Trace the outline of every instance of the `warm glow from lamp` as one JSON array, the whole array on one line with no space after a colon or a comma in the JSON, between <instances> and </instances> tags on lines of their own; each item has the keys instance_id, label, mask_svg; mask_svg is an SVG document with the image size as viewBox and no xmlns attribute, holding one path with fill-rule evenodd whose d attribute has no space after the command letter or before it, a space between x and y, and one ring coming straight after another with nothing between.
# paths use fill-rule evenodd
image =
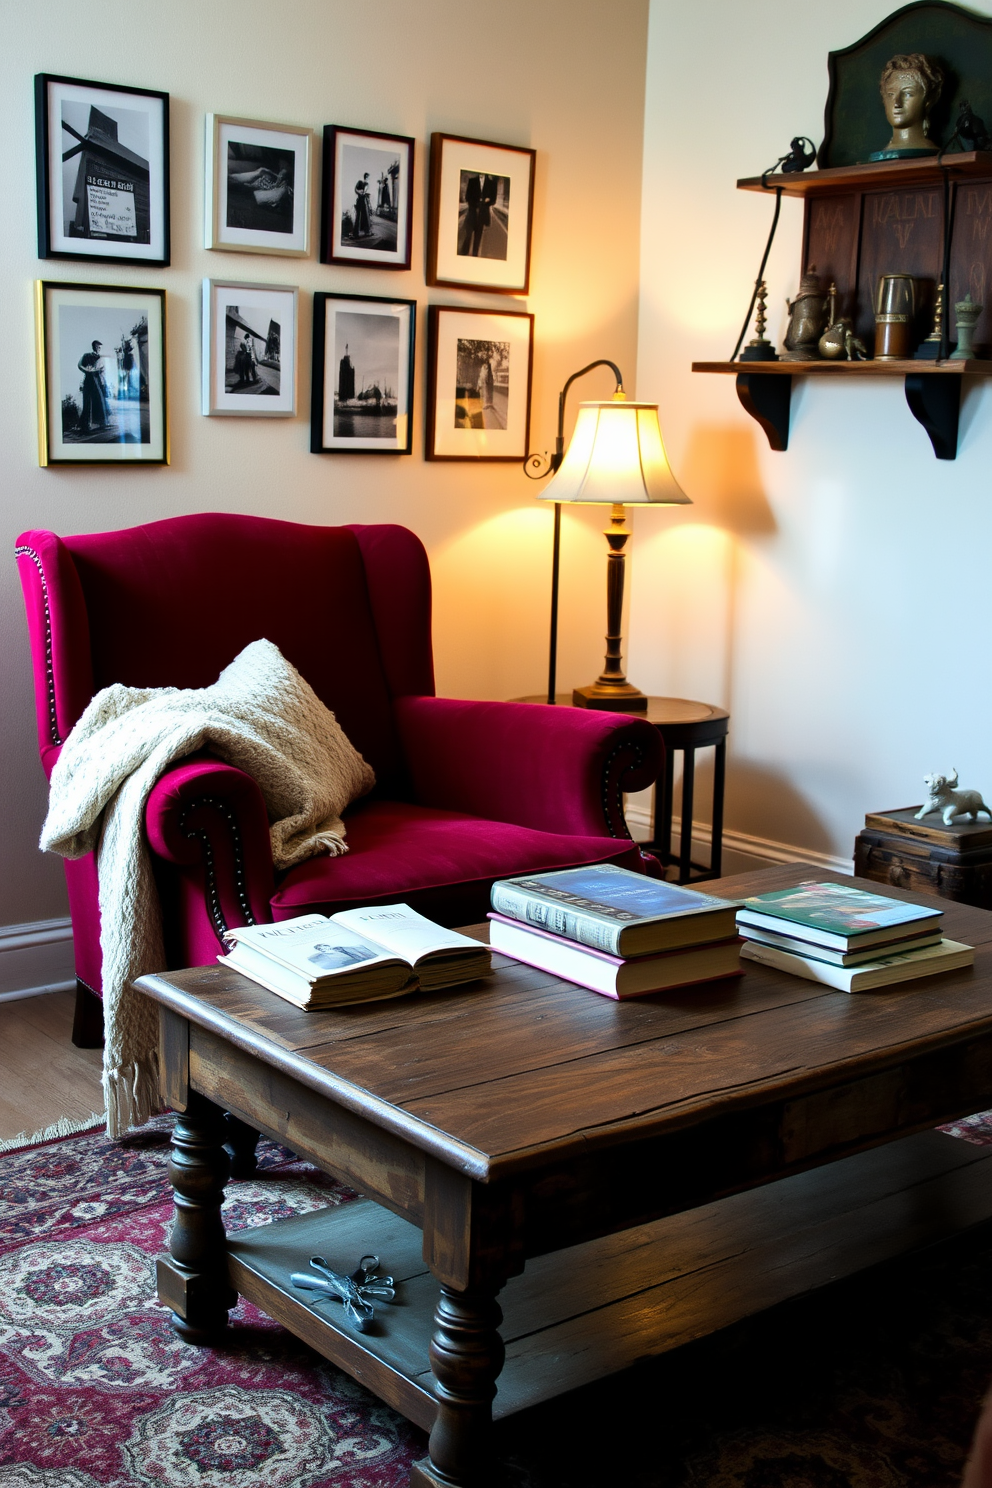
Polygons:
<instances>
[{"instance_id":1,"label":"warm glow from lamp","mask_svg":"<svg viewBox=\"0 0 992 1488\"><path fill-rule=\"evenodd\" d=\"M656 504L691 504L671 472L659 423L657 405L617 400L581 402L572 437L560 467L538 498L552 501L615 505Z\"/></svg>"}]
</instances>

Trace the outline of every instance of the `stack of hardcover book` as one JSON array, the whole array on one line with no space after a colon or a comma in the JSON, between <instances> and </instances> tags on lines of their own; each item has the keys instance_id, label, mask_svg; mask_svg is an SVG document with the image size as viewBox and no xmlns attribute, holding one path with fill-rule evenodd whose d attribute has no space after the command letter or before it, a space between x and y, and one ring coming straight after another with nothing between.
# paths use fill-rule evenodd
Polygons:
<instances>
[{"instance_id":1,"label":"stack of hardcover book","mask_svg":"<svg viewBox=\"0 0 992 1488\"><path fill-rule=\"evenodd\" d=\"M737 975L741 972L735 916L738 901L722 899L609 865L601 865L548 872L494 883L491 895L490 946L497 951L617 1000Z\"/></svg>"},{"instance_id":2,"label":"stack of hardcover book","mask_svg":"<svg viewBox=\"0 0 992 1488\"><path fill-rule=\"evenodd\" d=\"M806 881L796 886L743 899L736 923L746 942L741 951L742 957L848 992L863 991L970 966L975 958L973 948L941 937L942 911L877 895L846 884Z\"/></svg>"}]
</instances>

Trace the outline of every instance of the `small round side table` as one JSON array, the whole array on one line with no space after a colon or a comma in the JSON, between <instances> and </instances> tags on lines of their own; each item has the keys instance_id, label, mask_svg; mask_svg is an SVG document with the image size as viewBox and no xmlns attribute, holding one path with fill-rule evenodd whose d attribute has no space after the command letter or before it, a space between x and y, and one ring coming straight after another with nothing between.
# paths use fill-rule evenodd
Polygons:
<instances>
[{"instance_id":1,"label":"small round side table","mask_svg":"<svg viewBox=\"0 0 992 1488\"><path fill-rule=\"evenodd\" d=\"M654 791L651 840L639 845L657 857L664 867L678 862L678 883L698 882L721 876L726 742L731 717L726 710L704 702L675 698L650 696L644 713L625 712L625 718L644 718L658 729L665 746L664 772ZM711 746L715 748L713 785L711 854L709 866L693 863L691 855L694 794L695 750ZM680 844L677 858L671 849L674 772L674 753L677 749L683 756ZM573 706L570 693L557 693L556 706ZM547 704L545 695L531 695L514 701Z\"/></svg>"}]
</instances>

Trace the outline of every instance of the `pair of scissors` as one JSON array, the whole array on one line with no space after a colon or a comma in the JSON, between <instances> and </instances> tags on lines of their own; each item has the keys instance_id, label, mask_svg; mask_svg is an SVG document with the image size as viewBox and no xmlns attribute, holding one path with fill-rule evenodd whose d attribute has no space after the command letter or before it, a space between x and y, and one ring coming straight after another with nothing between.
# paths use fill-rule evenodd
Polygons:
<instances>
[{"instance_id":1,"label":"pair of scissors","mask_svg":"<svg viewBox=\"0 0 992 1488\"><path fill-rule=\"evenodd\" d=\"M323 1257L315 1256L308 1261L312 1269L322 1274L316 1276L300 1272L290 1274L291 1285L322 1294L320 1300L338 1300L343 1303L345 1314L359 1332L367 1332L374 1318L372 1300L392 1302L395 1297L393 1276L376 1275L380 1260L376 1255L366 1255L361 1258L356 1269L350 1274L334 1271Z\"/></svg>"}]
</instances>

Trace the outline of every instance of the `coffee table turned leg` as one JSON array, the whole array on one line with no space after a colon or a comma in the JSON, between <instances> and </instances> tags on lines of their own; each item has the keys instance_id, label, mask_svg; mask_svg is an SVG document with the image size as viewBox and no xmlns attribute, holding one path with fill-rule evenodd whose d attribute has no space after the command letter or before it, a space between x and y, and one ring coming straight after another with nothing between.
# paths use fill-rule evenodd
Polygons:
<instances>
[{"instance_id":1,"label":"coffee table turned leg","mask_svg":"<svg viewBox=\"0 0 992 1488\"><path fill-rule=\"evenodd\" d=\"M442 1284L429 1352L438 1403L438 1414L430 1436L429 1458L413 1465L410 1488L482 1488L492 1477L492 1402L496 1393L496 1381L504 1363L505 1347L498 1331L503 1316L493 1292L478 1290L460 1292Z\"/></svg>"},{"instance_id":2,"label":"coffee table turned leg","mask_svg":"<svg viewBox=\"0 0 992 1488\"><path fill-rule=\"evenodd\" d=\"M228 1132L222 1111L203 1097L191 1092L187 1111L176 1116L169 1173L174 1192L175 1216L170 1243L170 1256L158 1259L158 1297L172 1312L173 1327L186 1341L197 1344L212 1342L226 1326L228 1310L236 1304L237 1295L228 1282L225 1232L220 1211L231 1163L223 1146Z\"/></svg>"}]
</instances>

